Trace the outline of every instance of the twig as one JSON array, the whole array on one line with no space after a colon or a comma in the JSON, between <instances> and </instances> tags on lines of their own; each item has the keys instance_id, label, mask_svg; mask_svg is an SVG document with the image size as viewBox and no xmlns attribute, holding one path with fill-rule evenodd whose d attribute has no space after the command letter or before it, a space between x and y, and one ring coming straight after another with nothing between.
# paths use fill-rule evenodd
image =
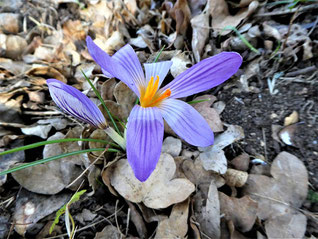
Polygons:
<instances>
[{"instance_id":1,"label":"twig","mask_svg":"<svg viewBox=\"0 0 318 239\"><path fill-rule=\"evenodd\" d=\"M91 163L78 177L72 182L68 185L65 187L68 188L72 185L78 180L88 171L90 167L96 163L108 149L109 147L109 145L107 145L105 149L94 161L94 162Z\"/></svg>"},{"instance_id":2,"label":"twig","mask_svg":"<svg viewBox=\"0 0 318 239\"><path fill-rule=\"evenodd\" d=\"M297 17L298 11L299 13L300 6L298 7L297 8L291 19L289 23L288 31L285 38L283 43L282 46L282 51L284 50L289 36L290 34L291 28L294 21Z\"/></svg>"},{"instance_id":3,"label":"twig","mask_svg":"<svg viewBox=\"0 0 318 239\"><path fill-rule=\"evenodd\" d=\"M262 128L263 139L264 143L264 152L265 160L268 161L267 154L267 148L266 139L265 128Z\"/></svg>"},{"instance_id":4,"label":"twig","mask_svg":"<svg viewBox=\"0 0 318 239\"><path fill-rule=\"evenodd\" d=\"M313 65L314 66L311 66L301 69L291 72L286 73L286 75L284 76L289 77L293 77L304 74L310 73L318 69L317 68L317 67Z\"/></svg>"},{"instance_id":5,"label":"twig","mask_svg":"<svg viewBox=\"0 0 318 239\"><path fill-rule=\"evenodd\" d=\"M130 216L130 210L131 212L130 208L128 208L127 217L127 221L125 233L125 237L127 237L128 233L129 226Z\"/></svg>"},{"instance_id":6,"label":"twig","mask_svg":"<svg viewBox=\"0 0 318 239\"><path fill-rule=\"evenodd\" d=\"M290 10L291 9L286 9L286 10L270 12L262 13L254 15L256 17L262 17L273 16L289 14L295 13L297 10L299 11L297 12L302 12L310 10L318 9L318 4L311 4L311 5L300 7L299 10L298 9L294 8Z\"/></svg>"}]
</instances>

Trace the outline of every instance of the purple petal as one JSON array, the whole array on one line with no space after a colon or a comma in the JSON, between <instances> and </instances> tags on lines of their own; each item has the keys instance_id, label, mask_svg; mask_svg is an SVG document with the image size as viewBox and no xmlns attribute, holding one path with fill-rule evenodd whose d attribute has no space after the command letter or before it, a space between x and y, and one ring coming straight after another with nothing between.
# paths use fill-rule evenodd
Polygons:
<instances>
[{"instance_id":1,"label":"purple petal","mask_svg":"<svg viewBox=\"0 0 318 239\"><path fill-rule=\"evenodd\" d=\"M153 63L148 63L144 64L146 75L146 79L147 85L149 81L152 75L154 77L156 81L156 76L159 76L159 87L168 73L170 68L172 64L172 61L161 61L163 62Z\"/></svg>"},{"instance_id":2,"label":"purple petal","mask_svg":"<svg viewBox=\"0 0 318 239\"><path fill-rule=\"evenodd\" d=\"M140 63L136 54L131 46L127 44L123 47L115 54L111 57L94 43L92 39L88 36L86 39L87 43L87 47L90 54L96 63L99 64L103 71L106 76L112 76L117 78L122 81L132 90L139 96L138 86L145 86L145 79L143 71Z\"/></svg>"},{"instance_id":3,"label":"purple petal","mask_svg":"<svg viewBox=\"0 0 318 239\"><path fill-rule=\"evenodd\" d=\"M198 93L209 89L221 84L228 79L237 72L242 62L242 57L238 53L234 52L223 52L212 57L205 59L198 63L193 66L178 76L170 83L163 88L163 91L170 88L171 92L170 98L179 98L184 97Z\"/></svg>"},{"instance_id":4,"label":"purple petal","mask_svg":"<svg viewBox=\"0 0 318 239\"><path fill-rule=\"evenodd\" d=\"M206 147L212 145L214 141L214 136L212 131L208 124L205 120L193 107L186 103L182 101L174 99L168 99L163 101L159 107L161 111L162 115L168 124L176 134L190 144L195 146Z\"/></svg>"},{"instance_id":5,"label":"purple petal","mask_svg":"<svg viewBox=\"0 0 318 239\"><path fill-rule=\"evenodd\" d=\"M105 119L103 115L97 106L85 95L81 92L75 88L55 79L49 79L46 81L49 88L50 94L53 100L57 105L60 108L67 113L89 124L98 128L105 128L107 124Z\"/></svg>"},{"instance_id":6,"label":"purple petal","mask_svg":"<svg viewBox=\"0 0 318 239\"><path fill-rule=\"evenodd\" d=\"M147 179L154 170L158 162L160 156L163 138L164 126L162 117L158 108L152 107L144 108L138 105L135 105L129 116L127 127L127 155L128 161L133 170L136 177L139 181L143 182L147 180Z\"/></svg>"}]
</instances>

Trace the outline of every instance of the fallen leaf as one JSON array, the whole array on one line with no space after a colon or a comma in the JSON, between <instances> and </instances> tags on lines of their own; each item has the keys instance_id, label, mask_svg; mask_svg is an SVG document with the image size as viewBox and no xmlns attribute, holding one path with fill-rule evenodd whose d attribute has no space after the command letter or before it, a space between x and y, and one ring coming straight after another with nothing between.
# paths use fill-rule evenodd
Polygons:
<instances>
[{"instance_id":1,"label":"fallen leaf","mask_svg":"<svg viewBox=\"0 0 318 239\"><path fill-rule=\"evenodd\" d=\"M174 157L180 156L179 155L181 151L182 145L182 144L181 140L170 136L167 136L163 142L162 147L161 153L167 153Z\"/></svg>"},{"instance_id":2,"label":"fallen leaf","mask_svg":"<svg viewBox=\"0 0 318 239\"><path fill-rule=\"evenodd\" d=\"M192 49L196 62L200 62L201 58L202 51L205 45L209 35L210 29L209 19L210 17L210 7L211 0L208 0L204 9L201 14L200 14L196 16L191 19L192 33L192 39L191 43Z\"/></svg>"},{"instance_id":3,"label":"fallen leaf","mask_svg":"<svg viewBox=\"0 0 318 239\"><path fill-rule=\"evenodd\" d=\"M106 225L108 226L105 226L103 230L101 232L97 232L94 238L94 239L98 239L113 238L120 238L121 236L121 235L117 228L111 225Z\"/></svg>"},{"instance_id":4,"label":"fallen leaf","mask_svg":"<svg viewBox=\"0 0 318 239\"><path fill-rule=\"evenodd\" d=\"M212 179L208 191L208 195L206 199L205 206L201 205L199 207L195 207L195 217L200 226L201 231L211 238L220 238L220 205L218 193L217 188L213 181Z\"/></svg>"},{"instance_id":5,"label":"fallen leaf","mask_svg":"<svg viewBox=\"0 0 318 239\"><path fill-rule=\"evenodd\" d=\"M212 26L213 30L217 32L218 34L223 35L229 34L228 33L232 30L224 30L225 27L229 26L233 27L237 27L241 22L241 21L245 19L253 13L257 8L259 4L258 1L253 1L249 4L248 8L242 9L233 16L231 15L229 11L228 6L225 0L213 0L215 1L211 1L211 6Z\"/></svg>"},{"instance_id":6,"label":"fallen leaf","mask_svg":"<svg viewBox=\"0 0 318 239\"><path fill-rule=\"evenodd\" d=\"M17 34L19 31L19 25L20 15L16 13L0 13L0 31L6 33Z\"/></svg>"},{"instance_id":7,"label":"fallen leaf","mask_svg":"<svg viewBox=\"0 0 318 239\"><path fill-rule=\"evenodd\" d=\"M24 133L26 135L34 135L40 137L47 140L48 134L52 128L52 125L36 125L36 126L24 128L21 128L22 133Z\"/></svg>"},{"instance_id":8,"label":"fallen leaf","mask_svg":"<svg viewBox=\"0 0 318 239\"><path fill-rule=\"evenodd\" d=\"M171 58L171 60L173 63L170 69L170 71L172 75L174 78L176 77L180 74L186 70L190 67L192 66L192 64L188 57L185 53L186 52L177 51L176 55Z\"/></svg>"},{"instance_id":9,"label":"fallen leaf","mask_svg":"<svg viewBox=\"0 0 318 239\"><path fill-rule=\"evenodd\" d=\"M23 187L27 189L32 192L43 194L52 195L57 193L64 189L67 185L80 175L82 171L76 164L81 164L82 156L80 155L76 155L42 164L16 171L12 173L13 178ZM45 145L43 152L43 158L47 158L53 156L73 151L80 150L80 148L76 142L65 142L67 143L55 144L51 144ZM58 132L47 139L50 140L65 138L64 134ZM78 180L71 189L75 189L76 190L81 180Z\"/></svg>"},{"instance_id":10,"label":"fallen leaf","mask_svg":"<svg viewBox=\"0 0 318 239\"><path fill-rule=\"evenodd\" d=\"M114 167L110 168L111 172L111 183L120 195L129 201L137 203L142 202L148 207L156 209L165 208L171 205L185 200L195 189L194 185L188 180L179 178L173 179L176 169L176 165L172 156L168 154L162 154L156 167L156 168L149 178L143 183L136 179L131 168L126 159L122 159L115 163Z\"/></svg>"},{"instance_id":11,"label":"fallen leaf","mask_svg":"<svg viewBox=\"0 0 318 239\"><path fill-rule=\"evenodd\" d=\"M163 220L159 222L156 232L156 234L155 238L185 238L186 235L188 230L188 225L187 220L188 222L189 203L189 199L181 203L179 203L173 206L171 213L169 217L169 218Z\"/></svg>"},{"instance_id":12,"label":"fallen leaf","mask_svg":"<svg viewBox=\"0 0 318 239\"><path fill-rule=\"evenodd\" d=\"M4 171L9 169L12 166L17 163L21 163L25 160L25 156L24 151L19 151L9 154L0 156L0 171ZM0 177L0 186L4 185L4 184L7 180L7 175L3 175L1 176ZM14 143L14 147L24 146L23 145L21 141L18 144Z\"/></svg>"},{"instance_id":13,"label":"fallen leaf","mask_svg":"<svg viewBox=\"0 0 318 239\"><path fill-rule=\"evenodd\" d=\"M15 222L15 231L20 235L24 237L28 229L35 225L38 221L54 212L59 209L65 204L66 204L70 197L70 194L63 194L48 196L41 195L30 192L24 189L22 189L19 193L17 197L15 209L13 219Z\"/></svg>"},{"instance_id":14,"label":"fallen leaf","mask_svg":"<svg viewBox=\"0 0 318 239\"><path fill-rule=\"evenodd\" d=\"M306 232L307 220L306 216L298 212L292 212L288 211L284 214L273 218L271 218L265 222L265 230L268 237L269 238L303 238Z\"/></svg>"},{"instance_id":15,"label":"fallen leaf","mask_svg":"<svg viewBox=\"0 0 318 239\"><path fill-rule=\"evenodd\" d=\"M201 152L199 158L202 162L204 169L214 171L218 173L223 174L227 171L227 160L225 156L224 152L222 149L231 144L243 138L244 138L244 134L243 130L240 126L230 125L229 125L227 130L221 134L216 137L215 136L214 145L207 147L203 148L199 147L199 149Z\"/></svg>"},{"instance_id":16,"label":"fallen leaf","mask_svg":"<svg viewBox=\"0 0 318 239\"><path fill-rule=\"evenodd\" d=\"M257 214L257 206L258 208L257 202L252 200L249 196L245 196L241 198L238 198L230 197L225 194L221 192L219 192L220 203L221 213L224 214L225 219L233 221L233 222L235 226L239 231L246 232L251 230L254 224L257 217L256 212Z\"/></svg>"},{"instance_id":17,"label":"fallen leaf","mask_svg":"<svg viewBox=\"0 0 318 239\"><path fill-rule=\"evenodd\" d=\"M186 0L177 0L172 9L169 10L169 13L171 16L176 22L176 30L177 34L185 35L190 22L191 13L190 9Z\"/></svg>"},{"instance_id":18,"label":"fallen leaf","mask_svg":"<svg viewBox=\"0 0 318 239\"><path fill-rule=\"evenodd\" d=\"M294 124L298 122L299 118L298 112L297 111L293 111L291 114L284 119L284 126L286 126Z\"/></svg>"},{"instance_id":19,"label":"fallen leaf","mask_svg":"<svg viewBox=\"0 0 318 239\"><path fill-rule=\"evenodd\" d=\"M223 130L223 124L218 113L217 112L214 108L211 108L212 105L216 99L216 97L212 95L204 95L194 98L194 100L205 100L209 99L210 100L198 103L193 104L193 107L202 115L209 125L213 132L222 132Z\"/></svg>"},{"instance_id":20,"label":"fallen leaf","mask_svg":"<svg viewBox=\"0 0 318 239\"><path fill-rule=\"evenodd\" d=\"M281 152L273 161L270 173L271 173L272 177L261 175L256 175L250 174L244 190L244 195L249 195L253 200L257 201L259 205L257 215L261 220L269 220L268 230L273 231L272 224L281 221L282 225L278 224L286 229L284 234L291 238L295 235L301 235L296 238L302 238L306 228L306 223L304 223L304 216L299 216L297 210L302 204L307 197L308 185L308 174L303 162L293 155L286 152ZM289 227L288 223L293 223L294 220L299 221L299 227ZM284 233L278 228L276 228L278 234ZM293 219L294 215L297 216Z\"/></svg>"},{"instance_id":21,"label":"fallen leaf","mask_svg":"<svg viewBox=\"0 0 318 239\"><path fill-rule=\"evenodd\" d=\"M246 172L233 169L228 169L225 174L224 177L226 181L227 184L232 187L240 187L244 186L248 178L248 173Z\"/></svg>"},{"instance_id":22,"label":"fallen leaf","mask_svg":"<svg viewBox=\"0 0 318 239\"><path fill-rule=\"evenodd\" d=\"M8 35L6 38L5 44L4 48L3 46L0 46L1 48L5 49L5 56L7 57L15 60L21 58L22 55L24 51L27 46L27 41L23 38L17 35Z\"/></svg>"},{"instance_id":23,"label":"fallen leaf","mask_svg":"<svg viewBox=\"0 0 318 239\"><path fill-rule=\"evenodd\" d=\"M244 153L241 154L230 161L230 164L234 166L235 168L235 169L243 171L247 171L249 167L250 160L250 156L248 154Z\"/></svg>"}]
</instances>

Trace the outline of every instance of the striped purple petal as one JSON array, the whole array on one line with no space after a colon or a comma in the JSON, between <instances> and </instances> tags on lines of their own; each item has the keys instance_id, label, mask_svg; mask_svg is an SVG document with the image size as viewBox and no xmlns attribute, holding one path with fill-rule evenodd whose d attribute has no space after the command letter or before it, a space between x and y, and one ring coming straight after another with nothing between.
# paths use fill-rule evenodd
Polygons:
<instances>
[{"instance_id":1,"label":"striped purple petal","mask_svg":"<svg viewBox=\"0 0 318 239\"><path fill-rule=\"evenodd\" d=\"M179 98L184 97L198 93L209 89L221 84L228 79L237 72L242 62L242 57L238 53L234 52L223 52L212 57L205 59L198 63L179 75L170 83L163 88L163 92L170 87L171 93L170 98Z\"/></svg>"},{"instance_id":2,"label":"striped purple petal","mask_svg":"<svg viewBox=\"0 0 318 239\"><path fill-rule=\"evenodd\" d=\"M75 88L55 79L49 79L46 81L49 88L50 94L53 100L57 105L61 109L72 116L89 124L98 128L104 128L108 125L103 115L97 106L85 95L81 92Z\"/></svg>"},{"instance_id":3,"label":"striped purple petal","mask_svg":"<svg viewBox=\"0 0 318 239\"><path fill-rule=\"evenodd\" d=\"M214 141L214 136L212 131L208 124L205 120L193 107L186 103L182 101L174 99L168 99L163 101L159 107L162 115L168 124L176 134L190 144L195 146L206 147L212 145Z\"/></svg>"},{"instance_id":4,"label":"striped purple petal","mask_svg":"<svg viewBox=\"0 0 318 239\"><path fill-rule=\"evenodd\" d=\"M146 76L146 80L147 84L152 76L156 79L156 76L159 76L159 87L165 78L168 73L170 68L172 64L172 61L161 61L163 62L153 63L146 63L144 64Z\"/></svg>"},{"instance_id":5,"label":"striped purple petal","mask_svg":"<svg viewBox=\"0 0 318 239\"><path fill-rule=\"evenodd\" d=\"M129 163L132 168L135 175L138 180L142 182L146 181L151 174L154 170L158 162L160 156L163 138L164 126L162 117L158 108L153 107L144 108L138 105L135 105L129 116L127 127L127 158Z\"/></svg>"},{"instance_id":6,"label":"striped purple petal","mask_svg":"<svg viewBox=\"0 0 318 239\"><path fill-rule=\"evenodd\" d=\"M86 39L87 43L87 47L90 54L96 63L99 64L106 76L112 76L117 78L123 82L133 91L140 97L138 87L141 86L145 86L145 79L143 71L141 65L137 56L135 52L131 46L127 44L123 47L115 54L111 57L94 43L92 39L88 36Z\"/></svg>"}]
</instances>

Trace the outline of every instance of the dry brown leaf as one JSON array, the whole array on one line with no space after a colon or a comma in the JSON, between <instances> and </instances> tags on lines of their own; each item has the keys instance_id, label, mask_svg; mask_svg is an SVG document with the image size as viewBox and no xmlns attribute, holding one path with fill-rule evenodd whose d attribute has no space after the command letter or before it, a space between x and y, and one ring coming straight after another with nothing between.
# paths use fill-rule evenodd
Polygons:
<instances>
[{"instance_id":1,"label":"dry brown leaf","mask_svg":"<svg viewBox=\"0 0 318 239\"><path fill-rule=\"evenodd\" d=\"M169 218L163 220L159 222L157 229L155 238L185 238L186 235L188 230L188 222L187 224L188 219L189 205L190 200L188 199L183 202L175 205L173 207L170 215Z\"/></svg>"},{"instance_id":2,"label":"dry brown leaf","mask_svg":"<svg viewBox=\"0 0 318 239\"><path fill-rule=\"evenodd\" d=\"M156 167L156 168L149 178L143 183L136 179L132 170L126 159L122 159L115 163L114 167L110 168L111 172L111 183L120 195L126 199L133 202L143 202L148 207L156 209L165 208L171 205L185 200L195 189L194 185L188 180L179 178L173 179L176 169L176 165L173 158L168 154L162 154Z\"/></svg>"},{"instance_id":3,"label":"dry brown leaf","mask_svg":"<svg viewBox=\"0 0 318 239\"><path fill-rule=\"evenodd\" d=\"M210 238L214 238L216 239L220 238L220 205L218 193L217 188L212 179L208 191L208 197L207 195L205 206L201 205L200 206L195 208L195 217L200 226L200 230L210 237Z\"/></svg>"},{"instance_id":4,"label":"dry brown leaf","mask_svg":"<svg viewBox=\"0 0 318 239\"><path fill-rule=\"evenodd\" d=\"M298 112L297 111L293 111L291 114L284 119L284 126L286 126L294 124L298 122L299 118Z\"/></svg>"},{"instance_id":5,"label":"dry brown leaf","mask_svg":"<svg viewBox=\"0 0 318 239\"><path fill-rule=\"evenodd\" d=\"M175 138L171 136L167 136L169 137L166 137L164 141L163 140L162 148L161 152L163 153L167 153L174 157L175 157L179 156L182 148L182 143L180 139Z\"/></svg>"},{"instance_id":6,"label":"dry brown leaf","mask_svg":"<svg viewBox=\"0 0 318 239\"><path fill-rule=\"evenodd\" d=\"M172 57L171 60L173 63L170 69L170 71L172 75L174 78L178 76L180 74L186 70L193 65L192 64L192 63L188 57L185 53L186 52L177 51L175 56Z\"/></svg>"},{"instance_id":7,"label":"dry brown leaf","mask_svg":"<svg viewBox=\"0 0 318 239\"><path fill-rule=\"evenodd\" d=\"M81 21L77 20L69 20L63 23L63 29L64 39L63 39L65 43L69 41L73 42L83 40L85 40L86 36L86 33L83 27L83 25Z\"/></svg>"},{"instance_id":8,"label":"dry brown leaf","mask_svg":"<svg viewBox=\"0 0 318 239\"><path fill-rule=\"evenodd\" d=\"M218 173L223 174L227 171L227 160L222 149L238 140L244 138L244 134L243 130L240 126L230 125L229 125L227 130L221 134L216 137L215 136L214 145L204 148L202 148L198 147L201 152L199 158L202 162L204 169L214 171Z\"/></svg>"},{"instance_id":9,"label":"dry brown leaf","mask_svg":"<svg viewBox=\"0 0 318 239\"><path fill-rule=\"evenodd\" d=\"M59 71L52 67L44 66L40 66L31 69L25 73L28 77L33 78L38 78L43 79L43 81L42 85L46 84L45 83L43 76L46 76L46 80L48 78L53 78L62 81L63 83L67 83L67 81L65 77Z\"/></svg>"},{"instance_id":10,"label":"dry brown leaf","mask_svg":"<svg viewBox=\"0 0 318 239\"><path fill-rule=\"evenodd\" d=\"M237 170L246 171L248 170L250 161L250 156L248 154L244 153L241 154L233 159L233 160L230 161L230 164L234 166Z\"/></svg>"},{"instance_id":11,"label":"dry brown leaf","mask_svg":"<svg viewBox=\"0 0 318 239\"><path fill-rule=\"evenodd\" d=\"M142 216L138 210L136 208L132 202L126 201L131 211L131 220L134 224L138 233L139 237L142 238L147 238L147 228L144 221Z\"/></svg>"},{"instance_id":12,"label":"dry brown leaf","mask_svg":"<svg viewBox=\"0 0 318 239\"><path fill-rule=\"evenodd\" d=\"M211 0L208 0L204 9L202 13L196 16L191 19L191 25L193 30L191 43L192 49L196 62L200 62L201 58L202 51L208 38L210 29L209 30L210 24L209 25L210 10L210 6Z\"/></svg>"},{"instance_id":13,"label":"dry brown leaf","mask_svg":"<svg viewBox=\"0 0 318 239\"><path fill-rule=\"evenodd\" d=\"M272 218L271 218L265 222L265 230L268 237L269 238L303 238L306 231L307 220L306 216L298 212L286 212L285 214Z\"/></svg>"},{"instance_id":14,"label":"dry brown leaf","mask_svg":"<svg viewBox=\"0 0 318 239\"><path fill-rule=\"evenodd\" d=\"M77 155L64 158L59 160L55 160L47 163L38 165L21 170L13 172L12 175L17 182L23 187L30 191L42 194L52 195L57 193L64 189L67 185L80 175L81 169L75 165L78 164L82 164L82 155ZM43 152L43 158L47 158L53 156L78 150L81 150L77 142L65 142L60 144L51 144L45 145ZM48 138L48 140L59 139L65 138L64 134L57 132L56 134ZM81 180L79 180L70 188L76 190ZM72 133L68 133L67 137L74 138L75 135Z\"/></svg>"},{"instance_id":15,"label":"dry brown leaf","mask_svg":"<svg viewBox=\"0 0 318 239\"><path fill-rule=\"evenodd\" d=\"M15 60L21 58L22 55L27 46L27 41L23 38L19 36L15 35L9 35L5 37L5 41L3 46L3 43L1 39L0 45L1 43L0 48L2 48L5 52L5 57L7 57ZM0 34L0 35L4 35L2 34Z\"/></svg>"},{"instance_id":16,"label":"dry brown leaf","mask_svg":"<svg viewBox=\"0 0 318 239\"><path fill-rule=\"evenodd\" d=\"M221 213L224 214L226 220L231 220L239 231L246 232L251 230L254 224L257 217L256 212L257 214L257 202L253 201L249 196L245 196L241 198L238 198L230 197L225 194L221 192L219 192L220 202Z\"/></svg>"},{"instance_id":17,"label":"dry brown leaf","mask_svg":"<svg viewBox=\"0 0 318 239\"><path fill-rule=\"evenodd\" d=\"M70 196L69 194L63 194L48 196L41 195L30 192L26 190L22 189L19 193L17 197L15 209L13 219L15 222L15 231L20 235L24 237L25 234L28 229L35 225L38 221L54 212L59 209L69 200Z\"/></svg>"},{"instance_id":18,"label":"dry brown leaf","mask_svg":"<svg viewBox=\"0 0 318 239\"><path fill-rule=\"evenodd\" d=\"M20 15L16 13L0 13L0 32L15 34L17 34L19 31L19 23Z\"/></svg>"},{"instance_id":19,"label":"dry brown leaf","mask_svg":"<svg viewBox=\"0 0 318 239\"><path fill-rule=\"evenodd\" d=\"M113 238L120 238L121 236L120 232L118 230L115 226L111 225L106 225L108 226L105 226L103 230L100 232L96 233L95 237L94 238L94 239L98 239Z\"/></svg>"},{"instance_id":20,"label":"dry brown leaf","mask_svg":"<svg viewBox=\"0 0 318 239\"><path fill-rule=\"evenodd\" d=\"M193 104L193 106L204 118L208 123L213 132L222 132L223 130L223 124L218 113L217 112L214 108L211 108L212 105L216 99L216 97L212 95L204 95L197 97L193 100L205 100L209 99L210 100L198 103Z\"/></svg>"},{"instance_id":21,"label":"dry brown leaf","mask_svg":"<svg viewBox=\"0 0 318 239\"><path fill-rule=\"evenodd\" d=\"M184 174L190 181L196 185L206 184L210 184L211 180L213 180L218 188L224 185L225 184L225 180L219 175L210 171L205 170L202 165L201 161L197 159L196 160L186 159L181 163L181 167Z\"/></svg>"},{"instance_id":22,"label":"dry brown leaf","mask_svg":"<svg viewBox=\"0 0 318 239\"><path fill-rule=\"evenodd\" d=\"M246 172L241 171L233 169L228 169L225 174L224 176L227 184L232 187L240 187L244 186L248 178L248 173Z\"/></svg>"},{"instance_id":23,"label":"dry brown leaf","mask_svg":"<svg viewBox=\"0 0 318 239\"><path fill-rule=\"evenodd\" d=\"M257 215L261 220L269 220L270 228L269 230L273 231L274 230L271 225L271 219L276 222L281 221L282 223L282 227L286 229L284 234L291 238L295 235L299 235L303 232L305 232L306 223L304 223L304 216L297 215L298 213L295 209L299 208L307 197L308 185L308 174L303 162L293 155L286 152L281 152L275 159L272 164L271 171L272 178L262 175L256 175L250 174L246 185L244 189L245 190L245 194L250 195L253 200L257 201L259 205ZM289 227L287 224L293 220L294 215L296 215L295 220L303 221L299 225L299 227ZM279 233L283 233L278 227L275 231L279 230ZM296 238L301 238L303 234L298 237Z\"/></svg>"},{"instance_id":24,"label":"dry brown leaf","mask_svg":"<svg viewBox=\"0 0 318 239\"><path fill-rule=\"evenodd\" d=\"M229 12L228 6L225 0L215 0L211 2L211 6L212 26L213 30L217 32L222 35L224 35L228 34L231 30L224 30L224 28L228 26L237 27L241 22L241 21L245 19L254 12L257 8L259 4L258 1L254 1L249 4L248 8L242 9L235 15L233 17Z\"/></svg>"},{"instance_id":25,"label":"dry brown leaf","mask_svg":"<svg viewBox=\"0 0 318 239\"><path fill-rule=\"evenodd\" d=\"M190 22L191 14L190 8L189 8L187 0L177 0L177 1L173 7L174 8L170 9L169 13L171 16L176 22L176 30L177 34L185 35Z\"/></svg>"}]
</instances>

